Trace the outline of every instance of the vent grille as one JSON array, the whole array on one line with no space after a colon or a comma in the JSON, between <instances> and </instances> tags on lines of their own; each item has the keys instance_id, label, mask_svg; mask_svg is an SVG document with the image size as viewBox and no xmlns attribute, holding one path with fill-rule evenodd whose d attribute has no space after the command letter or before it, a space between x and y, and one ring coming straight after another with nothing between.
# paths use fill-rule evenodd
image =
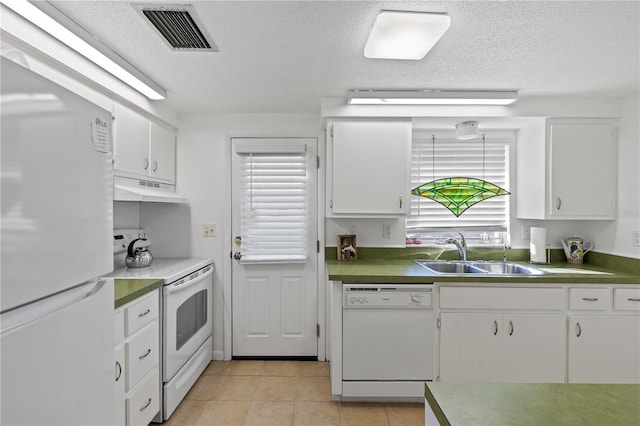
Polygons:
<instances>
[{"instance_id":1,"label":"vent grille","mask_svg":"<svg viewBox=\"0 0 640 426\"><path fill-rule=\"evenodd\" d=\"M145 17L152 26L174 51L205 51L218 52L216 45L211 40L191 5L162 5L134 4L133 7L137 9L140 14Z\"/></svg>"}]
</instances>

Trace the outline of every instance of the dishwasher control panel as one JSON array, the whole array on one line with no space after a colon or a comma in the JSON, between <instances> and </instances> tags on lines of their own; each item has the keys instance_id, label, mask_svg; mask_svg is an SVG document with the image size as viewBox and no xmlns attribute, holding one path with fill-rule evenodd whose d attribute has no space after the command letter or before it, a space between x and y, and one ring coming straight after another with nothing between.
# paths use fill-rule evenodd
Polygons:
<instances>
[{"instance_id":1,"label":"dishwasher control panel","mask_svg":"<svg viewBox=\"0 0 640 426\"><path fill-rule=\"evenodd\" d=\"M344 300L343 304L344 308L408 308L432 308L432 286L427 285L423 286L361 286L346 286L343 288Z\"/></svg>"}]
</instances>

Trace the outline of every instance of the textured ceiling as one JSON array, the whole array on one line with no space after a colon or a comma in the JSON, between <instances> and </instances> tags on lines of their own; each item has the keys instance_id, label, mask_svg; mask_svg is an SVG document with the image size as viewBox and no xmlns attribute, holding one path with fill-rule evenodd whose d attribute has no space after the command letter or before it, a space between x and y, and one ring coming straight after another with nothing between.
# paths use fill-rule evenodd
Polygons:
<instances>
[{"instance_id":1,"label":"textured ceiling","mask_svg":"<svg viewBox=\"0 0 640 426\"><path fill-rule=\"evenodd\" d=\"M638 91L640 71L640 2L588 1L384 1L190 1L221 52L172 52L127 1L68 1L50 2L168 91L167 103L178 112L237 112L252 113L319 112L321 97L345 97L348 90L358 88L398 89L404 88L519 89L521 96L554 96L618 98ZM364 59L363 50L372 23L381 9L445 12L451 16L451 27L425 59L418 61Z\"/></svg>"}]
</instances>

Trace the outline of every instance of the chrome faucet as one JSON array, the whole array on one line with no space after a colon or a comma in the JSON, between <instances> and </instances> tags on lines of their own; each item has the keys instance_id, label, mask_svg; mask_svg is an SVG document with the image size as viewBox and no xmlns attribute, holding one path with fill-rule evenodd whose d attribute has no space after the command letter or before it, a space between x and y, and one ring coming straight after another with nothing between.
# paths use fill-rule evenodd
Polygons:
<instances>
[{"instance_id":1,"label":"chrome faucet","mask_svg":"<svg viewBox=\"0 0 640 426\"><path fill-rule=\"evenodd\" d=\"M460 260L465 261L467 260L467 245L466 240L462 233L458 233L460 236L460 241L454 238L450 238L446 240L447 245L448 244L454 244L457 248L459 252L459 256Z\"/></svg>"},{"instance_id":2,"label":"chrome faucet","mask_svg":"<svg viewBox=\"0 0 640 426\"><path fill-rule=\"evenodd\" d=\"M508 249L512 248L506 244L504 244L503 247L503 263L506 263L507 261L507 249Z\"/></svg>"}]
</instances>

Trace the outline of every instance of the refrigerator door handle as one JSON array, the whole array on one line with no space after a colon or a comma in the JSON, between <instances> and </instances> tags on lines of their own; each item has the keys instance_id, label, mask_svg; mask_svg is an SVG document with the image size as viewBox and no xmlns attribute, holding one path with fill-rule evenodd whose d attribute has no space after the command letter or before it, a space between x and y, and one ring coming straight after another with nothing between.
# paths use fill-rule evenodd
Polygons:
<instances>
[{"instance_id":1,"label":"refrigerator door handle","mask_svg":"<svg viewBox=\"0 0 640 426\"><path fill-rule=\"evenodd\" d=\"M5 334L17 328L26 326L42 318L94 296L102 290L107 280L103 279L97 279L88 281L70 289L64 291L15 308L1 313L1 334Z\"/></svg>"}]
</instances>

